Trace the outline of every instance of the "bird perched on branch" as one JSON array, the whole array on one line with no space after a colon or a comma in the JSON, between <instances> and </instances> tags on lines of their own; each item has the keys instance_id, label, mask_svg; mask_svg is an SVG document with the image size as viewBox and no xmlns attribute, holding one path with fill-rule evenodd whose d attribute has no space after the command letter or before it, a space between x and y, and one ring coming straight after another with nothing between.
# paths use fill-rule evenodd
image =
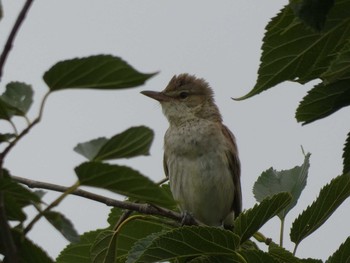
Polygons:
<instances>
[{"instance_id":1,"label":"bird perched on branch","mask_svg":"<svg viewBox=\"0 0 350 263\"><path fill-rule=\"evenodd\" d=\"M184 215L189 215L206 225L232 227L233 220L242 210L242 201L240 177L240 164L235 137L222 122L222 118L218 108L215 103L212 90L208 83L204 80L188 74L181 74L172 78L166 88L162 92L150 91L142 91L141 93L160 102L164 114L170 123L164 138L164 171L170 182L170 188L174 198L179 204L180 208Z\"/></svg>"}]
</instances>

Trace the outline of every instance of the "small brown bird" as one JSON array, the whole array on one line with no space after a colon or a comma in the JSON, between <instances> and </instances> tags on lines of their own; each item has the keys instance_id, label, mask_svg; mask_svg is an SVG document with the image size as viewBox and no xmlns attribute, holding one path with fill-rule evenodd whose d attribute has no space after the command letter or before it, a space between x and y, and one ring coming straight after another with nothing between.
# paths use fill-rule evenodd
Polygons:
<instances>
[{"instance_id":1,"label":"small brown bird","mask_svg":"<svg viewBox=\"0 0 350 263\"><path fill-rule=\"evenodd\" d=\"M150 91L142 91L141 93L160 102L164 114L167 118L170 126L166 132L164 140L164 171L170 182L170 187L175 200L178 201L181 211L186 215L190 215L206 225L231 227L234 218L238 216L242 208L242 201L240 177L240 163L234 135L230 131L222 122L222 117L214 101L213 92L208 83L204 80L188 74L181 74L172 78L166 88L162 92Z\"/></svg>"}]
</instances>

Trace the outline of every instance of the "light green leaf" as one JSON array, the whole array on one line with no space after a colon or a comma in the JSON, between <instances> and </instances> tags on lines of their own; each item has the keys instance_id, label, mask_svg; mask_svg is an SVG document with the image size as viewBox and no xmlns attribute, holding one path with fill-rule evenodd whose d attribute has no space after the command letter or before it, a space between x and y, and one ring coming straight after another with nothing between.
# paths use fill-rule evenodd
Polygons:
<instances>
[{"instance_id":1,"label":"light green leaf","mask_svg":"<svg viewBox=\"0 0 350 263\"><path fill-rule=\"evenodd\" d=\"M97 237L103 230L94 230L96 231L87 232L80 236L80 241L76 243L72 243L65 247L60 253L56 260L57 263L91 263L91 257L90 250Z\"/></svg>"},{"instance_id":2,"label":"light green leaf","mask_svg":"<svg viewBox=\"0 0 350 263\"><path fill-rule=\"evenodd\" d=\"M290 234L291 241L298 245L301 241L320 227L333 213L342 203L346 199L350 196L350 174L348 173L337 177L328 184L322 188L319 195L317 199L300 214L297 219L293 222Z\"/></svg>"},{"instance_id":3,"label":"light green leaf","mask_svg":"<svg viewBox=\"0 0 350 263\"><path fill-rule=\"evenodd\" d=\"M185 226L169 231L165 231L153 234L136 242L128 255L126 263L137 262L153 262L166 261L183 258L198 256L223 256L236 257L236 250L239 245L239 237L232 232L214 227L208 227L204 226L200 227L196 226Z\"/></svg>"},{"instance_id":4,"label":"light green leaf","mask_svg":"<svg viewBox=\"0 0 350 263\"><path fill-rule=\"evenodd\" d=\"M350 10L350 1L336 1L331 11L328 16L326 25L322 33L318 33L312 30L299 21L295 21L295 16L292 8L288 5L267 25L265 36L263 40L261 63L258 72L258 78L255 86L248 94L238 99L246 99L262 92L284 81L296 81L301 83L305 83L311 80L319 78L322 73L326 72L334 59L336 59L337 54L347 42L347 39L350 34L350 18L347 12L343 10Z\"/></svg>"},{"instance_id":5,"label":"light green leaf","mask_svg":"<svg viewBox=\"0 0 350 263\"><path fill-rule=\"evenodd\" d=\"M15 109L15 114L17 115L24 116L28 111L33 101L33 91L30 85L24 83L18 82L12 82L8 84L7 84L5 92L2 94L0 99Z\"/></svg>"},{"instance_id":6,"label":"light green leaf","mask_svg":"<svg viewBox=\"0 0 350 263\"><path fill-rule=\"evenodd\" d=\"M86 162L74 169L82 185L98 187L115 192L122 195L134 198L138 200L155 204L167 206L175 203L171 196L159 186L146 177L141 174L137 171L125 166L113 165L96 162Z\"/></svg>"},{"instance_id":7,"label":"light green leaf","mask_svg":"<svg viewBox=\"0 0 350 263\"><path fill-rule=\"evenodd\" d=\"M322 84L323 83L317 85L311 90L307 94L300 103L297 109L296 114L296 118L298 122L303 122L303 124L307 124L319 119L326 117L335 112L343 107L350 105L350 79L346 79L326 85Z\"/></svg>"},{"instance_id":8,"label":"light green leaf","mask_svg":"<svg viewBox=\"0 0 350 263\"><path fill-rule=\"evenodd\" d=\"M68 219L62 214L58 212L52 211L47 211L44 213L44 217L70 242L78 242L79 240L79 234L78 234L70 220Z\"/></svg>"},{"instance_id":9,"label":"light green leaf","mask_svg":"<svg viewBox=\"0 0 350 263\"><path fill-rule=\"evenodd\" d=\"M104 137L99 137L101 138L94 139L87 142L81 143L78 144L74 149L74 151L82 155L88 159L88 160L92 161L100 150L103 145L108 141L108 139Z\"/></svg>"},{"instance_id":10,"label":"light green leaf","mask_svg":"<svg viewBox=\"0 0 350 263\"><path fill-rule=\"evenodd\" d=\"M116 135L109 139L104 138L100 138L87 142L78 144L74 149L76 152L81 154L90 160L96 161L100 161L124 158L129 158L141 155L149 155L149 151L151 144L153 140L154 134L152 130L144 126L140 126L138 127L133 127L121 133Z\"/></svg>"},{"instance_id":11,"label":"light green leaf","mask_svg":"<svg viewBox=\"0 0 350 263\"><path fill-rule=\"evenodd\" d=\"M347 136L346 142L344 146L343 155L343 173L350 173L350 131Z\"/></svg>"},{"instance_id":12,"label":"light green leaf","mask_svg":"<svg viewBox=\"0 0 350 263\"><path fill-rule=\"evenodd\" d=\"M350 237L348 237L344 243L340 246L336 252L326 260L326 263L335 263L342 262L346 263L350 262Z\"/></svg>"},{"instance_id":13,"label":"light green leaf","mask_svg":"<svg viewBox=\"0 0 350 263\"><path fill-rule=\"evenodd\" d=\"M118 89L134 87L144 84L144 82L156 74L157 73L148 74L144 74L137 71L120 58L109 55L98 55L82 58L77 58L59 62L56 64L45 73L43 77L50 90L53 91L65 89Z\"/></svg>"},{"instance_id":14,"label":"light green leaf","mask_svg":"<svg viewBox=\"0 0 350 263\"><path fill-rule=\"evenodd\" d=\"M305 155L304 163L300 166L297 166L289 170L277 171L271 168L261 174L255 183L253 188L253 192L256 200L260 202L267 197L282 192L287 192L291 194L292 200L290 204L277 215L282 219L285 218L286 214L296 205L302 191L306 186L308 171L310 165L309 161L311 153Z\"/></svg>"},{"instance_id":15,"label":"light green leaf","mask_svg":"<svg viewBox=\"0 0 350 263\"><path fill-rule=\"evenodd\" d=\"M290 4L296 16L298 16L304 23L312 28L317 31L323 30L326 20L327 16L334 3L334 0L290 0Z\"/></svg>"},{"instance_id":16,"label":"light green leaf","mask_svg":"<svg viewBox=\"0 0 350 263\"><path fill-rule=\"evenodd\" d=\"M247 240L265 224L269 220L276 215L283 209L289 205L292 199L290 193L279 193L271 197L265 198L260 204L256 204L253 208L247 210L242 213L235 219L234 224L233 232L241 238L240 242L243 243Z\"/></svg>"}]
</instances>

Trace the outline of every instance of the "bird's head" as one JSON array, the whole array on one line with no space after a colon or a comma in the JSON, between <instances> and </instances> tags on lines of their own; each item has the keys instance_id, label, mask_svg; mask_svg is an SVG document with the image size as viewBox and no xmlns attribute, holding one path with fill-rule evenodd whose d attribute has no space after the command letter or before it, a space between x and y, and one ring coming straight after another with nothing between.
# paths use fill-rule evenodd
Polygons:
<instances>
[{"instance_id":1,"label":"bird's head","mask_svg":"<svg viewBox=\"0 0 350 263\"><path fill-rule=\"evenodd\" d=\"M163 112L171 124L175 124L180 123L194 119L201 118L216 121L221 121L221 116L217 107L215 104L213 96L213 92L208 83L203 79L187 74L181 74L172 78L164 90L160 92L152 91L142 91L141 93L160 102L163 110Z\"/></svg>"}]
</instances>

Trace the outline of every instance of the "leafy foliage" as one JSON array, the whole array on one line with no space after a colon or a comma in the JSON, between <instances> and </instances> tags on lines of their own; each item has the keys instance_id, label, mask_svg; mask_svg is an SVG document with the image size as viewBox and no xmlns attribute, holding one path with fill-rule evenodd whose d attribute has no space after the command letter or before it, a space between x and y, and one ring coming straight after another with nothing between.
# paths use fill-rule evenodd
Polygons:
<instances>
[{"instance_id":1,"label":"leafy foliage","mask_svg":"<svg viewBox=\"0 0 350 263\"><path fill-rule=\"evenodd\" d=\"M349 236L346 240L339 248L334 254L327 259L326 263L347 262L345 263L350 262L350 238Z\"/></svg>"},{"instance_id":2,"label":"leafy foliage","mask_svg":"<svg viewBox=\"0 0 350 263\"><path fill-rule=\"evenodd\" d=\"M151 144L153 140L154 134L152 130L144 126L140 126L138 127L133 127L121 133L116 135L109 139L104 138L100 138L92 140L88 142L78 144L74 149L76 152L81 154L91 161L99 161L123 158L129 158L141 155L149 155L149 151Z\"/></svg>"},{"instance_id":3,"label":"leafy foliage","mask_svg":"<svg viewBox=\"0 0 350 263\"><path fill-rule=\"evenodd\" d=\"M253 188L253 192L255 197L258 202L260 202L267 197L282 192L287 192L291 194L292 200L290 204L277 215L282 219L283 219L290 210L296 205L302 191L305 188L307 179L308 171L310 164L309 162L310 154L306 154L305 157L304 162L301 166L297 166L289 170L276 171L272 167L266 171L262 173L255 183Z\"/></svg>"},{"instance_id":4,"label":"leafy foliage","mask_svg":"<svg viewBox=\"0 0 350 263\"><path fill-rule=\"evenodd\" d=\"M347 139L344 147L343 158L343 173L349 173L350 171L350 131L347 136Z\"/></svg>"},{"instance_id":5,"label":"leafy foliage","mask_svg":"<svg viewBox=\"0 0 350 263\"><path fill-rule=\"evenodd\" d=\"M350 174L346 174L339 176L334 179L320 191L320 193L316 201L300 214L298 218L293 222L291 230L290 235L291 240L298 245L302 240L312 233L324 223L333 213L344 200L350 196Z\"/></svg>"},{"instance_id":6,"label":"leafy foliage","mask_svg":"<svg viewBox=\"0 0 350 263\"><path fill-rule=\"evenodd\" d=\"M96 162L86 162L74 169L82 185L97 187L109 190L119 194L123 195L147 202L162 205L174 204L174 200L160 187L149 179L138 172L128 167Z\"/></svg>"},{"instance_id":7,"label":"leafy foliage","mask_svg":"<svg viewBox=\"0 0 350 263\"><path fill-rule=\"evenodd\" d=\"M59 62L49 69L43 76L44 80L52 92L53 91L68 89L118 89L134 87L143 84L148 79L155 75L157 73L148 74L144 74L137 71L120 58L109 55L98 55L84 58L77 58L60 62Z\"/></svg>"},{"instance_id":8,"label":"leafy foliage","mask_svg":"<svg viewBox=\"0 0 350 263\"><path fill-rule=\"evenodd\" d=\"M242 243L249 239L252 235L256 232L270 219L279 213L283 209L287 207L290 203L292 198L289 193L280 193L271 197L265 198L261 203L256 205L252 208L243 213L242 212L234 222L234 227L233 232L240 237L240 242Z\"/></svg>"}]
</instances>

